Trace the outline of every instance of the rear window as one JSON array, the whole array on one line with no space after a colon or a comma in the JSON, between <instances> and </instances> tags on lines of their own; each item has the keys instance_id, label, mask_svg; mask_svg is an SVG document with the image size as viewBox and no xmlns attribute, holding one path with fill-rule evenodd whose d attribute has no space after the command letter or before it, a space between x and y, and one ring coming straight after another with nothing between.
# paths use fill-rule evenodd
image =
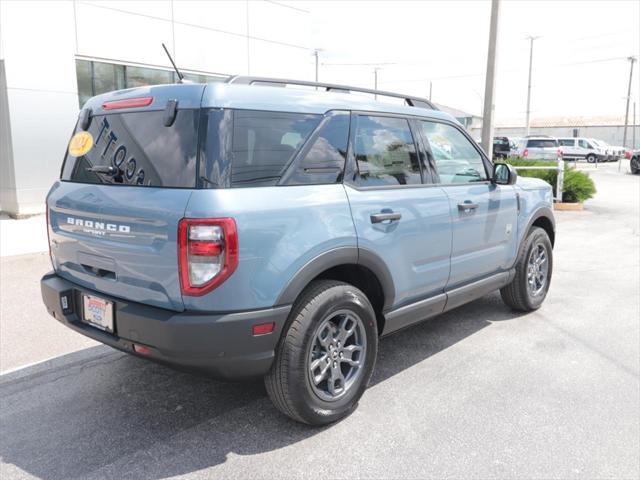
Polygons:
<instances>
[{"instance_id":1,"label":"rear window","mask_svg":"<svg viewBox=\"0 0 640 480\"><path fill-rule=\"evenodd\" d=\"M529 139L527 145L528 148L554 148L558 147L557 140L553 139Z\"/></svg>"},{"instance_id":2,"label":"rear window","mask_svg":"<svg viewBox=\"0 0 640 480\"><path fill-rule=\"evenodd\" d=\"M88 152L76 157L67 152L61 176L62 180L81 183L149 186L158 187L194 188L196 184L196 160L199 110L178 110L174 123L168 127L164 125L163 119L164 111L124 113L94 116L87 130L92 137L93 145ZM82 131L78 126L73 134ZM113 167L109 173L105 167Z\"/></svg>"}]
</instances>

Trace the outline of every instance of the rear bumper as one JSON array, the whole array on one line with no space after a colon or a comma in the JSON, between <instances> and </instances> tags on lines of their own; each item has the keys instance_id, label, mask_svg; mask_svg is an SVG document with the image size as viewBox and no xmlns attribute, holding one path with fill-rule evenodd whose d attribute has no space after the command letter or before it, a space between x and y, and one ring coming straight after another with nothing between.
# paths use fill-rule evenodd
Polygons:
<instances>
[{"instance_id":1,"label":"rear bumper","mask_svg":"<svg viewBox=\"0 0 640 480\"><path fill-rule=\"evenodd\" d=\"M44 304L51 315L66 326L88 337L112 347L137 356L188 370L198 370L219 378L236 379L265 375L273 361L275 349L290 310L291 305L256 311L225 313L176 312L133 302L126 301L84 288L66 280L52 272L45 275L41 281L41 291ZM114 303L115 334L111 334L93 327L81 321L82 293L97 295ZM252 327L255 323L275 323L273 332L266 335L252 336ZM138 355L133 349L134 343L150 347L150 355ZM61 301L63 295L67 296L69 309L63 311Z\"/></svg>"}]
</instances>

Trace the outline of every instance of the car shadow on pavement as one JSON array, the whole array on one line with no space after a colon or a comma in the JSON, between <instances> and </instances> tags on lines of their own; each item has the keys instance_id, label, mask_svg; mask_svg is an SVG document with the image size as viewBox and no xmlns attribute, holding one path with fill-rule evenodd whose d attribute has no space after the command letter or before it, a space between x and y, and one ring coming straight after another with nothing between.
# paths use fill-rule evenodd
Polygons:
<instances>
[{"instance_id":1,"label":"car shadow on pavement","mask_svg":"<svg viewBox=\"0 0 640 480\"><path fill-rule=\"evenodd\" d=\"M223 383L193 374L183 373L118 352L101 352L85 361L53 366L48 370L0 382L0 453L7 478L24 472L41 478L56 479L87 478L161 478L193 472L225 462L229 453L245 456L279 449L311 437L330 427L320 429L298 424L278 413L268 400L262 382ZM379 356L372 384L377 384L482 330L494 321L513 319L519 315L504 306L497 295L490 295L468 305L384 339L380 343Z\"/></svg>"}]
</instances>

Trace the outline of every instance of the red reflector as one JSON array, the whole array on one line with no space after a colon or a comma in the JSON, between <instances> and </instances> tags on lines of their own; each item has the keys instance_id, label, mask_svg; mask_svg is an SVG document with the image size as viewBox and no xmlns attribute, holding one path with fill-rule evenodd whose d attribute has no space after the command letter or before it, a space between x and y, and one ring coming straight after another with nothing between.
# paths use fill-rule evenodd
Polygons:
<instances>
[{"instance_id":1,"label":"red reflector","mask_svg":"<svg viewBox=\"0 0 640 480\"><path fill-rule=\"evenodd\" d=\"M252 330L253 336L256 336L268 334L273 332L275 324L272 322L268 323L265 323L261 324L253 325Z\"/></svg>"},{"instance_id":2,"label":"red reflector","mask_svg":"<svg viewBox=\"0 0 640 480\"><path fill-rule=\"evenodd\" d=\"M139 98L135 98L119 100L105 102L102 106L104 110L127 108L145 107L151 104L153 100L153 97L141 97Z\"/></svg>"},{"instance_id":3,"label":"red reflector","mask_svg":"<svg viewBox=\"0 0 640 480\"><path fill-rule=\"evenodd\" d=\"M150 355L151 353L151 348L146 346L137 344L133 344L133 350L137 353L143 355Z\"/></svg>"},{"instance_id":4,"label":"red reflector","mask_svg":"<svg viewBox=\"0 0 640 480\"><path fill-rule=\"evenodd\" d=\"M219 243L208 241L189 241L188 246L188 254L191 256L216 256L220 255L221 251L221 246Z\"/></svg>"}]
</instances>

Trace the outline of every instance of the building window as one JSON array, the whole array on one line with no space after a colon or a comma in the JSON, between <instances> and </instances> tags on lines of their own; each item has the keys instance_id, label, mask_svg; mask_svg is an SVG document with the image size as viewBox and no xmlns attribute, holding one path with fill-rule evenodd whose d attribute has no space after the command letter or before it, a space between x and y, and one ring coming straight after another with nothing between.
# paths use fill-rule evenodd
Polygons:
<instances>
[{"instance_id":1,"label":"building window","mask_svg":"<svg viewBox=\"0 0 640 480\"><path fill-rule=\"evenodd\" d=\"M127 88L172 83L177 82L177 76L173 70L115 64L111 63L76 59L76 64L79 101L80 109L90 97L104 93ZM184 72L185 79L198 83L225 81L227 77Z\"/></svg>"}]
</instances>

